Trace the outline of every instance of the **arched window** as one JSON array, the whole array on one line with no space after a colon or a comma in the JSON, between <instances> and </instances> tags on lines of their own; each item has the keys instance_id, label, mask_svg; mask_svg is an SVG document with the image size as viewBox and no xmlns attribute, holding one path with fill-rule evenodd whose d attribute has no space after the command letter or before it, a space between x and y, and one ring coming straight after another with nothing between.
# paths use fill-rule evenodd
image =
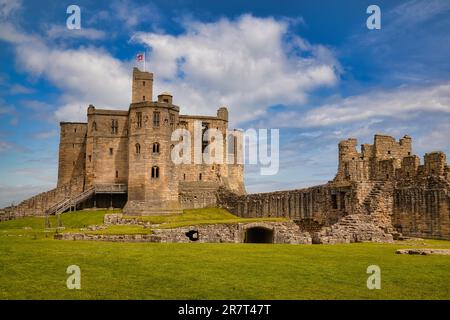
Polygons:
<instances>
[{"instance_id":1,"label":"arched window","mask_svg":"<svg viewBox=\"0 0 450 320\"><path fill-rule=\"evenodd\" d=\"M92 125L92 127L93 131L97 131L97 125L95 121L94 121Z\"/></svg>"},{"instance_id":2,"label":"arched window","mask_svg":"<svg viewBox=\"0 0 450 320\"><path fill-rule=\"evenodd\" d=\"M136 154L140 154L140 148L141 148L139 143L136 143L135 147L136 149Z\"/></svg>"},{"instance_id":3,"label":"arched window","mask_svg":"<svg viewBox=\"0 0 450 320\"><path fill-rule=\"evenodd\" d=\"M199 175L199 179L201 182L202 178L202 173L200 173Z\"/></svg>"},{"instance_id":4,"label":"arched window","mask_svg":"<svg viewBox=\"0 0 450 320\"><path fill-rule=\"evenodd\" d=\"M158 166L154 166L152 167L151 176L153 178L159 178L159 168Z\"/></svg>"},{"instance_id":5,"label":"arched window","mask_svg":"<svg viewBox=\"0 0 450 320\"><path fill-rule=\"evenodd\" d=\"M153 143L153 153L159 153L160 151L160 144L158 142L154 142L156 143Z\"/></svg>"}]
</instances>

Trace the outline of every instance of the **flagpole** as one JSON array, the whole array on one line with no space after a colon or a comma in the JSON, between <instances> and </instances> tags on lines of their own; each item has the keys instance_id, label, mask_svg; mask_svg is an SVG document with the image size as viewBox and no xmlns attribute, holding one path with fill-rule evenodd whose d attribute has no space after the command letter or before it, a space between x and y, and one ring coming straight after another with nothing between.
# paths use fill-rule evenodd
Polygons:
<instances>
[{"instance_id":1,"label":"flagpole","mask_svg":"<svg viewBox=\"0 0 450 320\"><path fill-rule=\"evenodd\" d=\"M144 73L146 70L146 63L145 59L146 61L145 50L143 55L144 57L143 56L144 60L143 58L144 61Z\"/></svg>"}]
</instances>

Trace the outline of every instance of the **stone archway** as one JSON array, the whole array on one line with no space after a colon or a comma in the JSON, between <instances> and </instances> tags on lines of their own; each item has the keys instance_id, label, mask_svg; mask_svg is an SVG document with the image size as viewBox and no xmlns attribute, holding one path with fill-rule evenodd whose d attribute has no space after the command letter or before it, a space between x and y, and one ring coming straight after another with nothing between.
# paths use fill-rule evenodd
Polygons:
<instances>
[{"instance_id":1,"label":"stone archway","mask_svg":"<svg viewBox=\"0 0 450 320\"><path fill-rule=\"evenodd\" d=\"M257 226L254 227L246 228L245 233L244 242L247 243L274 243L274 230L268 228Z\"/></svg>"}]
</instances>

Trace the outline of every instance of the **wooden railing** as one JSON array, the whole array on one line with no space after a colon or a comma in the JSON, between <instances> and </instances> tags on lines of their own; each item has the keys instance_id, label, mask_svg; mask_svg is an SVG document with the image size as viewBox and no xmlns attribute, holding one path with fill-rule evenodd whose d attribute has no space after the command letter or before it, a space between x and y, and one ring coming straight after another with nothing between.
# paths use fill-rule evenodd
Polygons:
<instances>
[{"instance_id":1,"label":"wooden railing","mask_svg":"<svg viewBox=\"0 0 450 320\"><path fill-rule=\"evenodd\" d=\"M94 188L95 188L95 193L126 193L127 191L127 185L125 184L96 184Z\"/></svg>"}]
</instances>

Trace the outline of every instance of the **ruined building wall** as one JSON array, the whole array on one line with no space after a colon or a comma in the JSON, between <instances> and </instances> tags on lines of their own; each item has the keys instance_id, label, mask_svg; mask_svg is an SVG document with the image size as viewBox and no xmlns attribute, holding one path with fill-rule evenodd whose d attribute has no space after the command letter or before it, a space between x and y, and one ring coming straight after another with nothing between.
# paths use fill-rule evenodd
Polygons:
<instances>
[{"instance_id":1,"label":"ruined building wall","mask_svg":"<svg viewBox=\"0 0 450 320\"><path fill-rule=\"evenodd\" d=\"M450 168L446 161L446 155L441 152L426 153L423 166L418 156L411 154L412 145L410 136L406 136L398 141L391 137L376 134L373 145L363 144L359 153L356 139L348 139L339 143L339 166L335 179L326 185L304 189L283 191L236 196L225 192L219 196L219 204L237 215L245 217L286 217L296 220L300 225L315 226L315 230L332 225L337 222L343 224L336 228L328 230L330 239L351 236L347 233L359 228L350 224L368 220L362 216L370 217L370 223L387 233L395 233L396 229L406 236L417 236L442 239L450 239L449 231L450 203ZM337 233L345 229L342 235Z\"/></svg>"},{"instance_id":2,"label":"ruined building wall","mask_svg":"<svg viewBox=\"0 0 450 320\"><path fill-rule=\"evenodd\" d=\"M219 204L238 216L245 217L282 217L300 221L303 220L310 220L321 226L330 225L337 222L342 217L355 211L355 203L357 196L353 191L352 186L340 186L323 185L320 186L302 189L253 194L237 196L224 192L219 195Z\"/></svg>"},{"instance_id":3,"label":"ruined building wall","mask_svg":"<svg viewBox=\"0 0 450 320\"><path fill-rule=\"evenodd\" d=\"M405 158L401 168L398 173L402 179L397 180L394 194L393 225L404 235L440 239L450 239L450 179L448 175L449 167L447 163L445 154L441 152L433 152L425 155L424 160L424 165L420 165L420 159L412 156Z\"/></svg>"}]
</instances>

